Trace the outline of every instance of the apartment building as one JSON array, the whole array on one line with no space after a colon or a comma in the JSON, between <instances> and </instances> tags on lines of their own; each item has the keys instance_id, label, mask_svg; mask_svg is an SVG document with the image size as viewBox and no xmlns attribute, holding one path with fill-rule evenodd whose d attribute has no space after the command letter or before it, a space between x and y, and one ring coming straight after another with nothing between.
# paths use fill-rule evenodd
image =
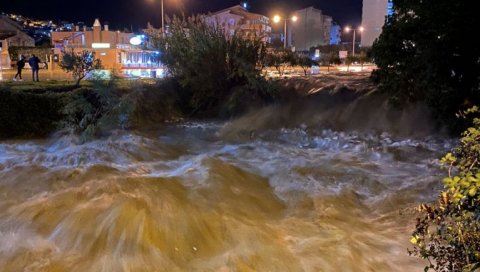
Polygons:
<instances>
[{"instance_id":1,"label":"apartment building","mask_svg":"<svg viewBox=\"0 0 480 272\"><path fill-rule=\"evenodd\" d=\"M289 28L291 33L287 34L288 40L287 44L292 47L295 47L295 51L307 51L312 47L320 45L326 45L330 44L331 33L333 21L332 17L325 14L320 10L313 7L309 7L304 9L293 12L292 15L298 17L295 22L289 20Z\"/></svg>"},{"instance_id":2,"label":"apartment building","mask_svg":"<svg viewBox=\"0 0 480 272\"><path fill-rule=\"evenodd\" d=\"M361 43L362 46L372 46L373 42L380 36L387 15L391 15L393 11L393 5L392 0L363 0L362 17L362 26L365 28L362 34Z\"/></svg>"},{"instance_id":3,"label":"apartment building","mask_svg":"<svg viewBox=\"0 0 480 272\"><path fill-rule=\"evenodd\" d=\"M232 7L206 15L205 21L209 24L222 27L227 35L234 35L236 32L247 39L259 37L265 42L269 42L270 40L271 27L269 24L269 18L266 16L250 12L243 6L237 5Z\"/></svg>"}]
</instances>

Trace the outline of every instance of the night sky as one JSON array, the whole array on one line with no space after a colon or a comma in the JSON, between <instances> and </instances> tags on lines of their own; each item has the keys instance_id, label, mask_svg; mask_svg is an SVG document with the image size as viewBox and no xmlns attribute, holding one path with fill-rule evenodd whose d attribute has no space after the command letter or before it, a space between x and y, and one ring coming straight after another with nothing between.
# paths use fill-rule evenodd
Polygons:
<instances>
[{"instance_id":1,"label":"night sky","mask_svg":"<svg viewBox=\"0 0 480 272\"><path fill-rule=\"evenodd\" d=\"M151 22L155 27L160 25L160 0L81 0L77 1L55 0L1 0L0 7L1 12L21 14L36 19L64 20L74 22L84 21L87 25L92 25L95 18L100 18L102 24L106 21L110 22L111 28L120 29L131 27L135 30L146 26L147 22ZM271 17L276 13L283 13L311 6L321 9L327 14L333 17L335 21L342 25L358 25L361 21L362 0L249 0L251 11L263 14ZM205 13L209 11L215 11L238 4L240 0L164 0L167 14L175 13L182 14Z\"/></svg>"}]
</instances>

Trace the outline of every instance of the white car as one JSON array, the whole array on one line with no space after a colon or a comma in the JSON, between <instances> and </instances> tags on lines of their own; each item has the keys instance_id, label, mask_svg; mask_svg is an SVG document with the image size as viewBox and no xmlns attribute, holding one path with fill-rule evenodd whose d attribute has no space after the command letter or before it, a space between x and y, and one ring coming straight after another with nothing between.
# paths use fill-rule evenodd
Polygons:
<instances>
[{"instance_id":1,"label":"white car","mask_svg":"<svg viewBox=\"0 0 480 272\"><path fill-rule=\"evenodd\" d=\"M311 67L310 72L312 74L319 74L320 72L320 67L315 65Z\"/></svg>"}]
</instances>

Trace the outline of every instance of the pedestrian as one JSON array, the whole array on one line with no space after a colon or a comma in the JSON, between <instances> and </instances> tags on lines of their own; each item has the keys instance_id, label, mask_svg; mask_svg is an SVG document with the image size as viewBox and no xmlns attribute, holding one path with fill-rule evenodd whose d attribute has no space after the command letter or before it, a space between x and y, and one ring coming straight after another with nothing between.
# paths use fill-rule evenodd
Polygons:
<instances>
[{"instance_id":1,"label":"pedestrian","mask_svg":"<svg viewBox=\"0 0 480 272\"><path fill-rule=\"evenodd\" d=\"M32 77L33 81L35 81L39 82L39 78L38 75L39 71L39 67L40 59L33 54L32 53L32 57L29 60L29 64L32 70Z\"/></svg>"},{"instance_id":2,"label":"pedestrian","mask_svg":"<svg viewBox=\"0 0 480 272\"><path fill-rule=\"evenodd\" d=\"M22 54L20 58L20 59L17 63L17 73L13 79L15 81L17 80L17 76L21 82L22 80L22 71L25 66L25 58Z\"/></svg>"}]
</instances>

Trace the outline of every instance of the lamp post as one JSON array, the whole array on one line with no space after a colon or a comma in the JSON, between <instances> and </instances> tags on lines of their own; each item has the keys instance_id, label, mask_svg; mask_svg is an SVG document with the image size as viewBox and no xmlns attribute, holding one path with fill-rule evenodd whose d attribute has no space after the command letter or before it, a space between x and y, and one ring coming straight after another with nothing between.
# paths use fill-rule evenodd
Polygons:
<instances>
[{"instance_id":1,"label":"lamp post","mask_svg":"<svg viewBox=\"0 0 480 272\"><path fill-rule=\"evenodd\" d=\"M356 29L357 28L352 28L347 26L345 29L346 34L347 33L351 31L352 29L353 31L353 39L352 52L352 56L355 56L355 46L356 30L360 31L358 32L363 32L365 27L361 26Z\"/></svg>"},{"instance_id":2,"label":"lamp post","mask_svg":"<svg viewBox=\"0 0 480 272\"><path fill-rule=\"evenodd\" d=\"M162 33L165 33L164 24L165 23L164 16L164 0L161 0L161 23Z\"/></svg>"},{"instance_id":3,"label":"lamp post","mask_svg":"<svg viewBox=\"0 0 480 272\"><path fill-rule=\"evenodd\" d=\"M163 34L164 30L164 26L165 22L164 17L164 0L161 0L161 29ZM154 0L148 0L153 3L156 1Z\"/></svg>"},{"instance_id":4,"label":"lamp post","mask_svg":"<svg viewBox=\"0 0 480 272\"><path fill-rule=\"evenodd\" d=\"M298 18L297 16L293 16L289 18L283 18L278 15L275 15L273 18L274 23L278 23L282 20L284 20L284 50L287 46L287 21L292 20L290 21L295 22L299 19Z\"/></svg>"},{"instance_id":5,"label":"lamp post","mask_svg":"<svg viewBox=\"0 0 480 272\"><path fill-rule=\"evenodd\" d=\"M0 47L0 80L3 80L3 71L2 56L2 47ZM0 44L1 46L1 42L0 40Z\"/></svg>"}]
</instances>

